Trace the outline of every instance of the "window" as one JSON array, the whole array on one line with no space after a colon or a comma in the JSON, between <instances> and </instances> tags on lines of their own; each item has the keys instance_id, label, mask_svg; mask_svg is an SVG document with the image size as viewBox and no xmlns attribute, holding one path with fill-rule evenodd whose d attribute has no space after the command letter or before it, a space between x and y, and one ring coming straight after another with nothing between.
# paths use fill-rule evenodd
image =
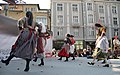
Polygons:
<instances>
[{"instance_id":1,"label":"window","mask_svg":"<svg viewBox=\"0 0 120 75\"><path fill-rule=\"evenodd\" d=\"M100 5L99 8L99 13L104 13L104 6Z\"/></svg>"},{"instance_id":2,"label":"window","mask_svg":"<svg viewBox=\"0 0 120 75\"><path fill-rule=\"evenodd\" d=\"M93 16L94 15L90 14L88 16L88 23L93 23Z\"/></svg>"},{"instance_id":3,"label":"window","mask_svg":"<svg viewBox=\"0 0 120 75\"><path fill-rule=\"evenodd\" d=\"M117 19L117 17L113 17L113 22L114 26L118 26Z\"/></svg>"},{"instance_id":4,"label":"window","mask_svg":"<svg viewBox=\"0 0 120 75\"><path fill-rule=\"evenodd\" d=\"M73 4L72 6L72 10L76 12L78 11L78 5L77 4Z\"/></svg>"},{"instance_id":5,"label":"window","mask_svg":"<svg viewBox=\"0 0 120 75\"><path fill-rule=\"evenodd\" d=\"M30 8L26 8L25 11L31 11Z\"/></svg>"},{"instance_id":6,"label":"window","mask_svg":"<svg viewBox=\"0 0 120 75\"><path fill-rule=\"evenodd\" d=\"M94 36L95 35L94 31L94 27L91 27L89 30L89 36Z\"/></svg>"},{"instance_id":7,"label":"window","mask_svg":"<svg viewBox=\"0 0 120 75\"><path fill-rule=\"evenodd\" d=\"M31 11L36 11L36 9L35 8L31 8Z\"/></svg>"},{"instance_id":8,"label":"window","mask_svg":"<svg viewBox=\"0 0 120 75\"><path fill-rule=\"evenodd\" d=\"M63 36L63 28L58 28L57 36L58 35L59 36Z\"/></svg>"},{"instance_id":9,"label":"window","mask_svg":"<svg viewBox=\"0 0 120 75\"><path fill-rule=\"evenodd\" d=\"M100 19L103 25L104 23L105 25L105 18L104 17L100 17Z\"/></svg>"},{"instance_id":10,"label":"window","mask_svg":"<svg viewBox=\"0 0 120 75\"><path fill-rule=\"evenodd\" d=\"M75 46L76 50L84 49L83 48L83 41L78 41L76 40Z\"/></svg>"},{"instance_id":11,"label":"window","mask_svg":"<svg viewBox=\"0 0 120 75\"><path fill-rule=\"evenodd\" d=\"M63 24L63 16L62 15L58 15L57 20L58 18L58 24L61 24L59 25Z\"/></svg>"},{"instance_id":12,"label":"window","mask_svg":"<svg viewBox=\"0 0 120 75\"><path fill-rule=\"evenodd\" d=\"M46 25L47 25L47 17L45 16L37 16L36 18L36 22L41 22Z\"/></svg>"},{"instance_id":13,"label":"window","mask_svg":"<svg viewBox=\"0 0 120 75\"><path fill-rule=\"evenodd\" d=\"M14 10L16 8L14 7L10 7L10 10Z\"/></svg>"},{"instance_id":14,"label":"window","mask_svg":"<svg viewBox=\"0 0 120 75\"><path fill-rule=\"evenodd\" d=\"M63 9L63 4L57 4L57 11L62 11Z\"/></svg>"},{"instance_id":15,"label":"window","mask_svg":"<svg viewBox=\"0 0 120 75\"><path fill-rule=\"evenodd\" d=\"M74 28L73 34L75 35L73 36L79 36L79 28Z\"/></svg>"},{"instance_id":16,"label":"window","mask_svg":"<svg viewBox=\"0 0 120 75\"><path fill-rule=\"evenodd\" d=\"M117 12L116 6L112 6L112 13L114 14L118 13Z\"/></svg>"},{"instance_id":17,"label":"window","mask_svg":"<svg viewBox=\"0 0 120 75\"><path fill-rule=\"evenodd\" d=\"M118 36L118 29L114 29L114 36Z\"/></svg>"},{"instance_id":18,"label":"window","mask_svg":"<svg viewBox=\"0 0 120 75\"><path fill-rule=\"evenodd\" d=\"M78 16L73 16L73 23L78 23Z\"/></svg>"},{"instance_id":19,"label":"window","mask_svg":"<svg viewBox=\"0 0 120 75\"><path fill-rule=\"evenodd\" d=\"M87 3L87 10L92 10L92 3Z\"/></svg>"}]
</instances>

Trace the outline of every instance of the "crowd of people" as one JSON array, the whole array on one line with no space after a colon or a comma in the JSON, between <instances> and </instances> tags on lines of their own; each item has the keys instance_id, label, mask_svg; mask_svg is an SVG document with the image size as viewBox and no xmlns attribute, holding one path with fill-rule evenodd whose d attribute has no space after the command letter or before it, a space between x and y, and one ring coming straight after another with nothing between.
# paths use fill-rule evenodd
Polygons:
<instances>
[{"instance_id":1,"label":"crowd of people","mask_svg":"<svg viewBox=\"0 0 120 75\"><path fill-rule=\"evenodd\" d=\"M37 65L40 66L44 65L44 49L47 43L46 42L47 37L49 37L49 34L47 34L46 28L44 24L40 22L38 23L34 22L33 20L33 16L32 12L29 11L25 14L27 15L19 20L18 21L18 27L20 31L19 35L16 41L12 46L11 53L10 51L10 56L5 60L1 60L3 64L4 63L7 66L13 57L21 58L25 60L26 61L26 65L24 71L27 72L29 71L30 67L29 65L32 59L35 63L38 59L38 58L40 59L40 63ZM72 60L75 60L76 55L78 56L82 57L93 58L93 60L92 62L88 62L89 65L94 65L96 60L100 61L102 57L103 59L103 63L105 63L104 67L109 67L109 63L108 61L110 57L111 53L111 49L109 48L109 44L108 40L106 36L106 28L104 26L96 24L97 28L99 28L98 35L95 45L95 47L94 51L90 49L83 49L81 53L78 54L75 48L75 42L74 35L68 34L65 35L64 43L61 49L58 53L59 59L57 60L62 60L63 57L66 57L65 62L69 61L69 58L72 57ZM114 43L114 47L116 53L118 49L118 43L119 41L115 38ZM56 50L54 49L52 52L53 55L57 56L56 54ZM117 54L114 56L117 56L118 52Z\"/></svg>"}]
</instances>

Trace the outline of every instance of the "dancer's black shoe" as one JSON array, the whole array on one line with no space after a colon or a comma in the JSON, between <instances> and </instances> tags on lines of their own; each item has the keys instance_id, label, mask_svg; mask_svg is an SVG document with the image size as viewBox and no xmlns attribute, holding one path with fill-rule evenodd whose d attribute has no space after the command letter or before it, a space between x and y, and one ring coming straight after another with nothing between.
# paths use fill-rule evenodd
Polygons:
<instances>
[{"instance_id":1,"label":"dancer's black shoe","mask_svg":"<svg viewBox=\"0 0 120 75\"><path fill-rule=\"evenodd\" d=\"M62 60L62 57L61 57L57 60Z\"/></svg>"},{"instance_id":2,"label":"dancer's black shoe","mask_svg":"<svg viewBox=\"0 0 120 75\"><path fill-rule=\"evenodd\" d=\"M75 58L71 59L74 60L75 60Z\"/></svg>"},{"instance_id":3,"label":"dancer's black shoe","mask_svg":"<svg viewBox=\"0 0 120 75\"><path fill-rule=\"evenodd\" d=\"M34 57L36 58L32 61L37 62L37 57Z\"/></svg>"},{"instance_id":4,"label":"dancer's black shoe","mask_svg":"<svg viewBox=\"0 0 120 75\"><path fill-rule=\"evenodd\" d=\"M106 62L107 61L103 60L102 64L105 64Z\"/></svg>"},{"instance_id":5,"label":"dancer's black shoe","mask_svg":"<svg viewBox=\"0 0 120 75\"><path fill-rule=\"evenodd\" d=\"M44 65L44 63L40 63L40 64L37 65L40 66Z\"/></svg>"},{"instance_id":6,"label":"dancer's black shoe","mask_svg":"<svg viewBox=\"0 0 120 75\"><path fill-rule=\"evenodd\" d=\"M92 62L88 62L89 65L93 65L96 64Z\"/></svg>"},{"instance_id":7,"label":"dancer's black shoe","mask_svg":"<svg viewBox=\"0 0 120 75\"><path fill-rule=\"evenodd\" d=\"M37 65L40 66L44 65L44 61L45 60L41 59L41 63Z\"/></svg>"},{"instance_id":8,"label":"dancer's black shoe","mask_svg":"<svg viewBox=\"0 0 120 75\"><path fill-rule=\"evenodd\" d=\"M102 67L109 67L109 64L106 64Z\"/></svg>"},{"instance_id":9,"label":"dancer's black shoe","mask_svg":"<svg viewBox=\"0 0 120 75\"><path fill-rule=\"evenodd\" d=\"M2 63L5 63L6 67L9 63L9 61L5 60L1 60Z\"/></svg>"},{"instance_id":10,"label":"dancer's black shoe","mask_svg":"<svg viewBox=\"0 0 120 75\"><path fill-rule=\"evenodd\" d=\"M24 71L27 72L29 71L29 67L26 67Z\"/></svg>"},{"instance_id":11,"label":"dancer's black shoe","mask_svg":"<svg viewBox=\"0 0 120 75\"><path fill-rule=\"evenodd\" d=\"M68 57L65 58L67 59L63 62L68 62Z\"/></svg>"}]
</instances>

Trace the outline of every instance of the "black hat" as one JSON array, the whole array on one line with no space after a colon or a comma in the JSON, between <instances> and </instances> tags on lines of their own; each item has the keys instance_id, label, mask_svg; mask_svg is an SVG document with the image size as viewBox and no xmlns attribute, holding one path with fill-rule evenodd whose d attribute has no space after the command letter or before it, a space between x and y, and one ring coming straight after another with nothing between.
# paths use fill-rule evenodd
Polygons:
<instances>
[{"instance_id":1,"label":"black hat","mask_svg":"<svg viewBox=\"0 0 120 75\"><path fill-rule=\"evenodd\" d=\"M97 27L103 27L101 24L97 23L94 25Z\"/></svg>"},{"instance_id":2,"label":"black hat","mask_svg":"<svg viewBox=\"0 0 120 75\"><path fill-rule=\"evenodd\" d=\"M70 37L72 35L68 34L67 33L67 37Z\"/></svg>"},{"instance_id":3,"label":"black hat","mask_svg":"<svg viewBox=\"0 0 120 75\"><path fill-rule=\"evenodd\" d=\"M70 37L74 37L74 35L70 35Z\"/></svg>"}]
</instances>

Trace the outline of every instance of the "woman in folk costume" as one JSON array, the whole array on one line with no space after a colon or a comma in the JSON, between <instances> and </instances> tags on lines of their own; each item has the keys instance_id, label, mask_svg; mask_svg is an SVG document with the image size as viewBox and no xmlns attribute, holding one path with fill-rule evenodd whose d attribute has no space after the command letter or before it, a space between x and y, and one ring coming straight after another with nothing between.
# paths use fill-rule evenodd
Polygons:
<instances>
[{"instance_id":1,"label":"woman in folk costume","mask_svg":"<svg viewBox=\"0 0 120 75\"><path fill-rule=\"evenodd\" d=\"M67 60L68 62L69 54L69 53L71 41L70 38L69 40L70 34L67 34L65 40L64 39L64 44L61 51L58 53L58 56L61 57L57 60L62 60L62 57L66 57L65 63Z\"/></svg>"},{"instance_id":2,"label":"woman in folk costume","mask_svg":"<svg viewBox=\"0 0 120 75\"><path fill-rule=\"evenodd\" d=\"M21 31L15 43L12 47L12 51L11 51L10 55L7 60L2 60L2 63L5 63L5 65L8 65L10 61L13 57L16 57L21 58L26 60L26 66L24 71L26 72L29 71L29 64L32 58L33 58L35 47L36 49L36 39L35 28L36 24L37 23L33 22L33 17L32 12L28 11L26 14L26 16L22 18L18 21L18 26Z\"/></svg>"},{"instance_id":3,"label":"woman in folk costume","mask_svg":"<svg viewBox=\"0 0 120 75\"><path fill-rule=\"evenodd\" d=\"M71 60L75 60L75 45L74 47L75 41L73 37L75 36L71 35L70 36L70 42L71 40L70 49L70 53L69 53L72 58L73 56L73 59Z\"/></svg>"},{"instance_id":4,"label":"woman in folk costume","mask_svg":"<svg viewBox=\"0 0 120 75\"><path fill-rule=\"evenodd\" d=\"M36 59L32 60L36 62L38 57L39 59L40 57L41 63L37 65L39 66L44 65L44 49L46 44L46 40L47 34L46 33L46 29L45 25L41 22L38 23L37 35L38 39L37 40L37 50L35 58Z\"/></svg>"},{"instance_id":5,"label":"woman in folk costume","mask_svg":"<svg viewBox=\"0 0 120 75\"><path fill-rule=\"evenodd\" d=\"M93 56L93 61L92 62L88 62L89 65L94 65L95 62L94 62L97 57L98 61L100 58L104 58L102 59L106 61L106 62L104 66L102 67L109 67L109 65L107 61L108 55L108 51L109 45L108 40L105 34L106 33L106 29L103 27L101 27L100 30L99 34L100 36L99 35L96 41L96 47L94 52L92 56Z\"/></svg>"}]
</instances>

